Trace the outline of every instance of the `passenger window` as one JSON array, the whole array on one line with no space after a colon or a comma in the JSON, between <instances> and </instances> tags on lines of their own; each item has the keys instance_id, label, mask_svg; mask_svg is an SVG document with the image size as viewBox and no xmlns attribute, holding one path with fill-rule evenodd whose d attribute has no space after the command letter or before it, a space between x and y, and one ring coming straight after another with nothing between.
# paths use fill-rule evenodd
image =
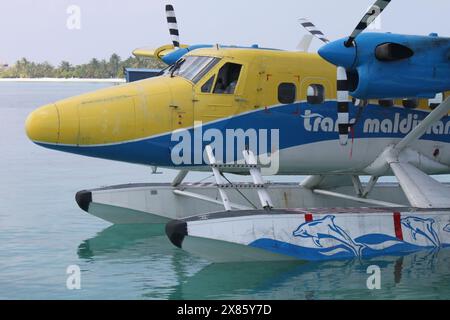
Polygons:
<instances>
[{"instance_id":1,"label":"passenger window","mask_svg":"<svg viewBox=\"0 0 450 320\"><path fill-rule=\"evenodd\" d=\"M419 100L416 98L412 98L414 99L404 99L402 103L403 105L403 107L410 109L414 109L418 107L419 105Z\"/></svg>"},{"instance_id":2,"label":"passenger window","mask_svg":"<svg viewBox=\"0 0 450 320\"><path fill-rule=\"evenodd\" d=\"M313 84L308 87L307 92L307 102L310 104L321 104L324 102L325 98L325 89L323 85L317 84Z\"/></svg>"},{"instance_id":3,"label":"passenger window","mask_svg":"<svg viewBox=\"0 0 450 320\"><path fill-rule=\"evenodd\" d=\"M444 99L444 93L438 93L434 98L429 100L429 108L433 110L437 108L443 101Z\"/></svg>"},{"instance_id":4,"label":"passenger window","mask_svg":"<svg viewBox=\"0 0 450 320\"><path fill-rule=\"evenodd\" d=\"M379 100L378 102L380 106L385 107L393 107L394 105L394 100L390 99L382 99L384 100Z\"/></svg>"},{"instance_id":5,"label":"passenger window","mask_svg":"<svg viewBox=\"0 0 450 320\"><path fill-rule=\"evenodd\" d=\"M239 78L242 69L242 65L233 63L226 63L220 70L217 79L216 84L214 89L214 93L221 94L234 94Z\"/></svg>"},{"instance_id":6,"label":"passenger window","mask_svg":"<svg viewBox=\"0 0 450 320\"><path fill-rule=\"evenodd\" d=\"M356 107L362 108L363 107L367 107L368 103L369 105L369 100L359 99L352 97L352 104Z\"/></svg>"},{"instance_id":7,"label":"passenger window","mask_svg":"<svg viewBox=\"0 0 450 320\"><path fill-rule=\"evenodd\" d=\"M278 88L278 99L280 103L285 104L290 104L295 102L296 98L296 85L292 83L281 83Z\"/></svg>"},{"instance_id":8,"label":"passenger window","mask_svg":"<svg viewBox=\"0 0 450 320\"><path fill-rule=\"evenodd\" d=\"M210 93L214 83L215 76L214 74L201 88L201 92L204 93Z\"/></svg>"}]
</instances>

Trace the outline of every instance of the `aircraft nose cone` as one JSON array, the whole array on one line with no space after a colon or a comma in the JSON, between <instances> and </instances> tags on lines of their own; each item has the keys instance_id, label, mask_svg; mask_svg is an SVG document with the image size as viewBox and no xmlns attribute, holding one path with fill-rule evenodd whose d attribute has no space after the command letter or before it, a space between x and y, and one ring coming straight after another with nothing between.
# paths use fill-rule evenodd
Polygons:
<instances>
[{"instance_id":1,"label":"aircraft nose cone","mask_svg":"<svg viewBox=\"0 0 450 320\"><path fill-rule=\"evenodd\" d=\"M334 65L343 67L347 68L351 68L355 64L356 56L356 46L348 47L344 45L346 39L342 39L327 44L322 47L318 52L321 57Z\"/></svg>"},{"instance_id":2,"label":"aircraft nose cone","mask_svg":"<svg viewBox=\"0 0 450 320\"><path fill-rule=\"evenodd\" d=\"M40 142L47 143L58 143L59 133L59 118L57 109L56 105L52 104L40 108L31 113L27 118L25 126L27 135L31 141L38 143Z\"/></svg>"}]
</instances>

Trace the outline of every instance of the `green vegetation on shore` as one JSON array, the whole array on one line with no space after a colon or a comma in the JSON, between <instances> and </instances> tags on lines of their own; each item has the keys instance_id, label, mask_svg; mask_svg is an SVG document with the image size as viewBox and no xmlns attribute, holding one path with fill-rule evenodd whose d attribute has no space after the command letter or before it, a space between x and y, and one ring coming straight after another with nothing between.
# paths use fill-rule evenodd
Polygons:
<instances>
[{"instance_id":1,"label":"green vegetation on shore","mask_svg":"<svg viewBox=\"0 0 450 320\"><path fill-rule=\"evenodd\" d=\"M124 68L139 68L160 69L165 67L165 64L156 59L146 59L133 57L123 60L116 54L112 54L109 60L99 60L94 58L88 64L73 65L66 61L63 61L56 67L47 62L39 63L31 62L24 58L18 61L12 66L5 68L0 68L0 78L84 78L91 79L124 78Z\"/></svg>"}]
</instances>

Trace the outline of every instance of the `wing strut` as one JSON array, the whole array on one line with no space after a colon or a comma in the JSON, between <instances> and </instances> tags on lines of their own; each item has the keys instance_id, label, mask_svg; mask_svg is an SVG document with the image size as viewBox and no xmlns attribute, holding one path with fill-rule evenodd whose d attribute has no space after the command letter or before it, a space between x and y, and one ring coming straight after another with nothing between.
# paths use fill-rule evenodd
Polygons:
<instances>
[{"instance_id":1,"label":"wing strut","mask_svg":"<svg viewBox=\"0 0 450 320\"><path fill-rule=\"evenodd\" d=\"M450 111L450 97L449 97L429 114L422 122L401 141L394 147L394 151L400 152L404 150L408 146L412 143L419 139L425 134L429 127L442 118L447 115Z\"/></svg>"},{"instance_id":2,"label":"wing strut","mask_svg":"<svg viewBox=\"0 0 450 320\"><path fill-rule=\"evenodd\" d=\"M429 176L411 164L406 161L402 161L399 156L402 151L410 145L422 137L426 133L427 129L437 121L448 114L450 110L450 98L448 98L433 111L410 133L389 151L384 157L398 180L400 185L409 201L412 206L420 208L450 208L450 189Z\"/></svg>"}]
</instances>

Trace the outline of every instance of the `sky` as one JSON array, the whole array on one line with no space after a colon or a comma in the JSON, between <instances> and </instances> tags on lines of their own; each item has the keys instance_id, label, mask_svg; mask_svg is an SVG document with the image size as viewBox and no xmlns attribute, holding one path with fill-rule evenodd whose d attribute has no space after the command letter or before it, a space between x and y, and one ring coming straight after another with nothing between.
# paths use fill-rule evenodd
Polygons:
<instances>
[{"instance_id":1,"label":"sky","mask_svg":"<svg viewBox=\"0 0 450 320\"><path fill-rule=\"evenodd\" d=\"M62 59L75 64L87 62L92 58L106 58L115 52L124 58L129 56L134 48L145 46L156 47L170 42L164 11L165 4L170 3L174 5L178 19L182 43L191 44L206 43L210 44L247 45L258 44L265 47L294 50L305 32L298 23L298 19L304 17L311 19L331 40L349 35L374 0L178 0L6 0L2 0L0 7L0 62L10 64L23 57L33 61L41 62L46 61L57 65ZM382 16L380 31L411 34L426 34L436 32L443 36L448 36L449 24L450 0L393 0ZM80 9L80 28L71 29L67 28L67 22L73 22L74 12L68 13L68 8L74 5ZM311 50L315 50L322 44L316 39Z\"/></svg>"}]
</instances>

